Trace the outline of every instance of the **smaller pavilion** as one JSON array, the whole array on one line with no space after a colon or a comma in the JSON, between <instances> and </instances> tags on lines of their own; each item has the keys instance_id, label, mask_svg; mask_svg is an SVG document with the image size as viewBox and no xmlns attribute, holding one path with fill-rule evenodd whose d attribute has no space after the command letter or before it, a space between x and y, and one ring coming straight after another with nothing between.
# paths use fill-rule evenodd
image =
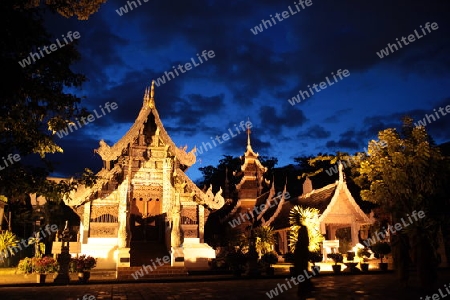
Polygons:
<instances>
[{"instance_id":1,"label":"smaller pavilion","mask_svg":"<svg viewBox=\"0 0 450 300\"><path fill-rule=\"evenodd\" d=\"M351 243L350 247L354 247L359 242L359 238L365 239L368 231L364 230L364 226L373 224L375 220L372 215L364 213L351 194L347 186L343 172L343 166L339 162L339 179L334 183L316 190L312 190L312 183L308 177L303 184L303 192L300 196L289 199L289 201L277 201L279 206L271 205L274 208L265 211L261 217L262 224L266 226L271 226L277 234L277 239L278 251L282 254L289 252L289 232L290 228L289 219L289 215L292 208L297 205L319 209L320 214L319 220L320 224L320 231L325 237L324 245L322 250L325 261L328 253L336 252L340 242L336 239L336 230L343 228L350 228L351 234ZM276 201L276 199L269 197L270 201Z\"/></svg>"}]
</instances>

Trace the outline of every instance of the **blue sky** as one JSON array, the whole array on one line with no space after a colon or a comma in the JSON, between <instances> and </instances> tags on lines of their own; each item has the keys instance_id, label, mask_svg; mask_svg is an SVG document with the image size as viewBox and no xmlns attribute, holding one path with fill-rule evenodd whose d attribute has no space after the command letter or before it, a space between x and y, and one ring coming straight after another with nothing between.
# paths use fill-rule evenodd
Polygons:
<instances>
[{"instance_id":1,"label":"blue sky","mask_svg":"<svg viewBox=\"0 0 450 300\"><path fill-rule=\"evenodd\" d=\"M400 126L402 116L408 115L417 120L439 108L450 104L450 25L448 1L312 1L312 5L255 35L250 29L273 16L294 7L294 1L198 1L192 2L151 0L120 16L116 11L128 2L109 0L87 22L50 15L48 22L49 29L56 38L70 31L78 31L81 36L77 44L82 57L74 66L74 70L85 74L89 80L75 93L84 97L82 104L91 109L107 102L116 102L119 108L58 141L65 150L64 154L51 155L56 165L55 176L70 176L88 167L98 172L102 164L99 156L94 152L101 138L112 145L130 128L140 108L145 87L176 65L188 63L204 50L214 50L214 57L156 88L156 104L165 127L177 145L192 148L228 131L241 121L252 121L252 148L261 155L278 157L278 167L294 162L293 157L340 151L354 152L363 150L380 129ZM242 155L245 150L246 136L241 134L198 156L197 163L186 172L194 181L200 177L199 167L217 164L222 155ZM339 69L349 69L349 76L293 106L287 101L309 85L318 84ZM397 38L413 34L428 22L436 22L439 28L381 59L375 54ZM450 115L426 126L437 144L450 141Z\"/></svg>"}]
</instances>

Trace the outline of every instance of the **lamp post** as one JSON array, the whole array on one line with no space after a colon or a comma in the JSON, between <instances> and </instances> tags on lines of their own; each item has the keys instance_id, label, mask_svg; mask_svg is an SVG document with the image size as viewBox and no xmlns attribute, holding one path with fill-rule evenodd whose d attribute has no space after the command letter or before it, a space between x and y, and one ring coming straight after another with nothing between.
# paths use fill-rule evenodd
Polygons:
<instances>
[{"instance_id":1,"label":"lamp post","mask_svg":"<svg viewBox=\"0 0 450 300\"><path fill-rule=\"evenodd\" d=\"M56 284L66 285L70 283L69 270L69 265L71 257L69 250L69 244L71 236L68 226L68 221L66 221L64 230L59 235L61 242L61 252L58 256L57 260L59 264L59 269L58 274L54 281L55 285Z\"/></svg>"}]
</instances>

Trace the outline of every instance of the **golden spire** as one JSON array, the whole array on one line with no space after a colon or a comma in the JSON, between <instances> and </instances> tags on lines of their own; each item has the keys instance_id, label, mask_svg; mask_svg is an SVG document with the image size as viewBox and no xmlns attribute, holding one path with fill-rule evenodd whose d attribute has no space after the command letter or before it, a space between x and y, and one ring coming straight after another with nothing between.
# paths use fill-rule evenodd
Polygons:
<instances>
[{"instance_id":1,"label":"golden spire","mask_svg":"<svg viewBox=\"0 0 450 300\"><path fill-rule=\"evenodd\" d=\"M149 94L149 90L148 86L145 90L144 95L144 97L143 101L144 99L144 104L147 104L148 103L150 99Z\"/></svg>"},{"instance_id":2,"label":"golden spire","mask_svg":"<svg viewBox=\"0 0 450 300\"><path fill-rule=\"evenodd\" d=\"M247 149L253 149L251 148L250 135L251 131L249 127L247 127ZM248 120L249 122L249 117Z\"/></svg>"},{"instance_id":3,"label":"golden spire","mask_svg":"<svg viewBox=\"0 0 450 300\"><path fill-rule=\"evenodd\" d=\"M147 104L149 108L153 109L155 107L154 98L154 85L155 81L153 80L152 80L151 88L146 88L146 92L145 93L144 99Z\"/></svg>"},{"instance_id":4,"label":"golden spire","mask_svg":"<svg viewBox=\"0 0 450 300\"><path fill-rule=\"evenodd\" d=\"M152 99L154 99L154 88L155 82L156 81L152 80L151 88L151 92L150 97Z\"/></svg>"}]
</instances>

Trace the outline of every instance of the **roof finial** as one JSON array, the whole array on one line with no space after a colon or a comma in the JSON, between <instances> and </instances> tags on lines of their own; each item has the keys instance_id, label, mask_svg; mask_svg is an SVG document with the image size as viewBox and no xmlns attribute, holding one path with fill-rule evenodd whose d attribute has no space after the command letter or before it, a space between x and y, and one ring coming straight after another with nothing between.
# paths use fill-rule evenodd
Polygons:
<instances>
[{"instance_id":1,"label":"roof finial","mask_svg":"<svg viewBox=\"0 0 450 300\"><path fill-rule=\"evenodd\" d=\"M339 175L339 182L342 183L344 181L343 166L342 162L339 159L338 163Z\"/></svg>"},{"instance_id":2,"label":"roof finial","mask_svg":"<svg viewBox=\"0 0 450 300\"><path fill-rule=\"evenodd\" d=\"M148 87L146 91L147 99L148 106L152 109L155 107L154 98L154 86L155 82L156 81L152 80L151 88L149 89Z\"/></svg>"},{"instance_id":3,"label":"roof finial","mask_svg":"<svg viewBox=\"0 0 450 300\"><path fill-rule=\"evenodd\" d=\"M152 99L154 99L154 88L155 82L156 81L152 80L151 88L151 92L150 97Z\"/></svg>"},{"instance_id":4,"label":"roof finial","mask_svg":"<svg viewBox=\"0 0 450 300\"><path fill-rule=\"evenodd\" d=\"M251 129L250 131L250 126L247 126L247 145L248 149L250 147L251 149L250 137ZM249 118L248 119L249 121Z\"/></svg>"},{"instance_id":5,"label":"roof finial","mask_svg":"<svg viewBox=\"0 0 450 300\"><path fill-rule=\"evenodd\" d=\"M145 90L144 95L144 104L147 104L148 103L150 99L149 94L149 89L148 86Z\"/></svg>"}]
</instances>

